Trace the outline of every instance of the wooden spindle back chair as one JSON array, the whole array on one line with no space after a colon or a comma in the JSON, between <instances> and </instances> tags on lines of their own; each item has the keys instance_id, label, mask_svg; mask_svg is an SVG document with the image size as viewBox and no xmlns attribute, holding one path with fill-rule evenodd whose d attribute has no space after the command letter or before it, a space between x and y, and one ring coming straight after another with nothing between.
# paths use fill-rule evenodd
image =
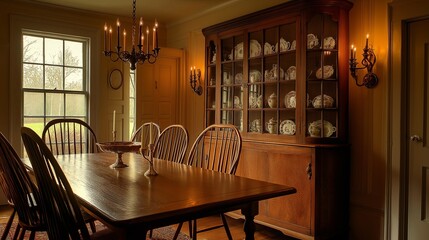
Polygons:
<instances>
[{"instance_id":1,"label":"wooden spindle back chair","mask_svg":"<svg viewBox=\"0 0 429 240\"><path fill-rule=\"evenodd\" d=\"M242 142L241 136L237 128L233 125L221 124L214 124L203 130L199 135L192 146L188 157L187 164L193 166L203 168L209 170L221 172L235 175L239 161L241 152ZM223 226L229 240L233 240L224 214L221 213L222 225L213 226L208 228L197 230L197 218L189 222L189 231L192 239L197 240L197 233L219 228ZM175 237L182 227L182 223L180 223L175 235Z\"/></svg>"},{"instance_id":2,"label":"wooden spindle back chair","mask_svg":"<svg viewBox=\"0 0 429 240\"><path fill-rule=\"evenodd\" d=\"M72 154L83 153L91 153L98 152L97 141L96 134L89 125L85 122L79 119L54 119L47 123L46 127L45 125L42 135L42 138L51 151L55 155Z\"/></svg>"},{"instance_id":3,"label":"wooden spindle back chair","mask_svg":"<svg viewBox=\"0 0 429 240\"><path fill-rule=\"evenodd\" d=\"M34 131L29 128L24 127L20 130L23 142L33 168L33 171L38 184L41 200L41 206L47 220L48 235L50 239L60 239L85 240L96 239L96 236L102 236L106 239L115 239L112 234L107 234L102 231L97 232L90 237L80 206L70 185L64 173L50 150L44 142Z\"/></svg>"},{"instance_id":4,"label":"wooden spindle back chair","mask_svg":"<svg viewBox=\"0 0 429 240\"><path fill-rule=\"evenodd\" d=\"M160 133L160 129L159 125L153 122L148 122L143 124L132 134L131 141L136 142L141 142L143 147L145 148L148 146L150 137L149 138L150 128L150 124L152 124L152 139L154 143L156 142L159 137ZM143 135L143 140L142 138Z\"/></svg>"},{"instance_id":5,"label":"wooden spindle back chair","mask_svg":"<svg viewBox=\"0 0 429 240\"><path fill-rule=\"evenodd\" d=\"M188 133L186 129L181 125L170 125L162 131L155 145L154 152L154 157L157 158L175 162L179 163L183 163L189 141Z\"/></svg>"},{"instance_id":6,"label":"wooden spindle back chair","mask_svg":"<svg viewBox=\"0 0 429 240\"><path fill-rule=\"evenodd\" d=\"M4 136L4 135L0 133L0 170L2 186L3 190L4 190L9 202L16 212L18 216L18 225L16 229L15 236L21 239L24 237L26 231L30 231L30 239L34 239L36 231L47 231L46 219L40 207L41 200L37 186L32 180L27 171L24 165L16 152ZM10 228L9 223L5 226ZM7 237L3 234L2 239ZM14 220L12 215L10 220Z\"/></svg>"}]
</instances>

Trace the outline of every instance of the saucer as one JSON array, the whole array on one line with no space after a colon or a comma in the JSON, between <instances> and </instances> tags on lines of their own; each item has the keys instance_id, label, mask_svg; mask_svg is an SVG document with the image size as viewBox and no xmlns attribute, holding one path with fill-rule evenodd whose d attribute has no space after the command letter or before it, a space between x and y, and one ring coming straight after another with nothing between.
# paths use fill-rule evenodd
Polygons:
<instances>
[{"instance_id":1,"label":"saucer","mask_svg":"<svg viewBox=\"0 0 429 240\"><path fill-rule=\"evenodd\" d=\"M323 74L322 72L322 68L319 68L316 72L316 77L319 79L326 79L330 77L334 74L334 70L333 66L329 65L325 65L324 67L323 65Z\"/></svg>"},{"instance_id":2,"label":"saucer","mask_svg":"<svg viewBox=\"0 0 429 240\"><path fill-rule=\"evenodd\" d=\"M285 120L280 123L280 132L281 134L290 135L295 135L296 131L296 125L294 121L290 120Z\"/></svg>"}]
</instances>

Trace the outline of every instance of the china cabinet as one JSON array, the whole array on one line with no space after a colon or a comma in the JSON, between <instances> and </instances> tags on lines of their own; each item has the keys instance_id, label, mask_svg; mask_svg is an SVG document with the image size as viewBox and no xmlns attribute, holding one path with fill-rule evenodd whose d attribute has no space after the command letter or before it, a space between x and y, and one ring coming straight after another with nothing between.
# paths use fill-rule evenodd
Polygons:
<instances>
[{"instance_id":1,"label":"china cabinet","mask_svg":"<svg viewBox=\"0 0 429 240\"><path fill-rule=\"evenodd\" d=\"M346 234L348 218L348 174L349 158L347 141L348 69L348 13L352 6L352 2L340 0L302 0L293 1L203 29L206 40L205 99L205 122L207 126L216 123L226 123L235 125L241 132L243 140L242 157L237 171L238 175L297 187L297 194L263 202L259 206L260 212L256 219L260 223L280 230L288 235L308 239L322 239L342 237ZM238 213L231 214L239 217Z\"/></svg>"}]
</instances>

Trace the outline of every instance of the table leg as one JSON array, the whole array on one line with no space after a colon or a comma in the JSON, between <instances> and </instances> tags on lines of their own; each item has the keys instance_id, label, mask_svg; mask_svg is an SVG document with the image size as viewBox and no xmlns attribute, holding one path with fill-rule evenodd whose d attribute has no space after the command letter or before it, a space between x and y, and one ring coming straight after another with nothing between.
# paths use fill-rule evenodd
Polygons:
<instances>
[{"instance_id":1,"label":"table leg","mask_svg":"<svg viewBox=\"0 0 429 240\"><path fill-rule=\"evenodd\" d=\"M245 240L254 240L254 236L255 228L254 218L258 213L259 209L258 208L258 202L253 202L241 209L241 213L245 216L244 227L245 236Z\"/></svg>"}]
</instances>

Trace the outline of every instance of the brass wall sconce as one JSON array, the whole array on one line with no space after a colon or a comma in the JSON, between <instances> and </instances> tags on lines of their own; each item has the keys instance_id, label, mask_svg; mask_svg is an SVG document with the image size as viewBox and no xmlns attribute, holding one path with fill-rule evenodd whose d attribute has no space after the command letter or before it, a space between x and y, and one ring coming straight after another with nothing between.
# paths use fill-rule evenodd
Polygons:
<instances>
[{"instance_id":1,"label":"brass wall sconce","mask_svg":"<svg viewBox=\"0 0 429 240\"><path fill-rule=\"evenodd\" d=\"M363 50L363 55L362 53L363 58L361 62L362 66L363 67L357 67L358 63L357 64L356 53L356 49L357 48L352 45L350 54L351 54L349 62L351 75L354 79L356 83L356 85L360 87L364 86L368 88L372 88L376 86L378 82L378 78L376 74L372 72L373 66L375 65L376 61L376 56L372 48L368 47L368 39L369 35L367 35L365 48ZM363 78L362 82L359 82L358 79L357 70L361 70L366 68L367 72Z\"/></svg>"},{"instance_id":2,"label":"brass wall sconce","mask_svg":"<svg viewBox=\"0 0 429 240\"><path fill-rule=\"evenodd\" d=\"M193 68L191 66L190 77L190 85L193 90L196 94L200 95L202 94L201 77L201 73L200 69L196 69L195 65Z\"/></svg>"}]
</instances>

